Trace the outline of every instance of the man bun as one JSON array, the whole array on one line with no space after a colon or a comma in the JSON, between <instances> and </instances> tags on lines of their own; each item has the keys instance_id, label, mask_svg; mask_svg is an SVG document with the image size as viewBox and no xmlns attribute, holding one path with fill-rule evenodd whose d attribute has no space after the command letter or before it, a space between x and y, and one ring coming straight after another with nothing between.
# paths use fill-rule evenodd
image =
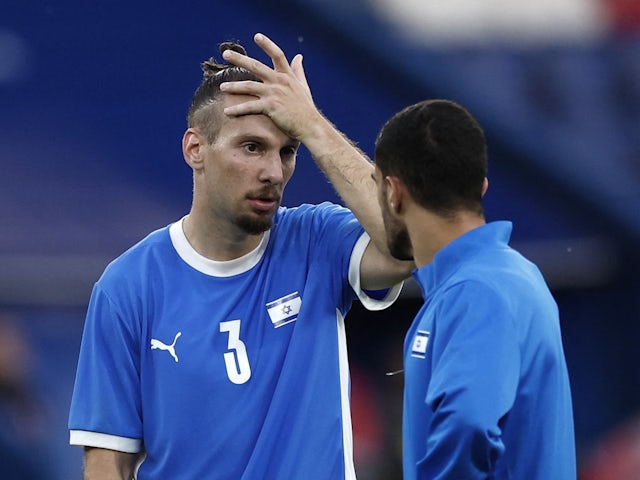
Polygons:
<instances>
[{"instance_id":1,"label":"man bun","mask_svg":"<svg viewBox=\"0 0 640 480\"><path fill-rule=\"evenodd\" d=\"M201 64L204 78L205 79L211 78L221 71L222 71L234 66L226 63L219 63L212 57ZM246 51L243 46L234 42L228 41L226 42L222 42L219 46L219 50L220 54L227 50L232 50L246 56Z\"/></svg>"}]
</instances>

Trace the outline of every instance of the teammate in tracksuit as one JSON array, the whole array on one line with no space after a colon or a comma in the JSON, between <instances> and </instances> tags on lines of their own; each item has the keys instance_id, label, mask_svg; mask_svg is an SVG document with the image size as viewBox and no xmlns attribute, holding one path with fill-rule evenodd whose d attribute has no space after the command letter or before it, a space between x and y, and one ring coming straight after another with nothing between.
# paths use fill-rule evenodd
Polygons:
<instances>
[{"instance_id":1,"label":"teammate in tracksuit","mask_svg":"<svg viewBox=\"0 0 640 480\"><path fill-rule=\"evenodd\" d=\"M481 200L488 186L486 148L483 130L465 109L451 101L433 100L415 104L394 115L385 125L376 140L375 176L390 252L399 259L415 258L414 277L422 289L424 303L405 337L404 350L403 471L405 480L478 479L576 480L576 466L571 394L560 329L557 306L538 268L508 245L512 224L505 221L486 223Z\"/></svg>"}]
</instances>

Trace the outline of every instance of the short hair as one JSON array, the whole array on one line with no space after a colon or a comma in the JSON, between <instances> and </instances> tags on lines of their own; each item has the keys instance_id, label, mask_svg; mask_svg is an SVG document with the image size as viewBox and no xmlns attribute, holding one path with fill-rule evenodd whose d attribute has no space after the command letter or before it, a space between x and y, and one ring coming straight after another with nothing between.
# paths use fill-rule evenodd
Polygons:
<instances>
[{"instance_id":1,"label":"short hair","mask_svg":"<svg viewBox=\"0 0 640 480\"><path fill-rule=\"evenodd\" d=\"M411 195L419 205L440 215L452 216L461 210L468 210L483 214L482 201L482 188L487 172L487 152L484 132L478 123L468 111L454 102L447 100L426 100L408 107L397 113L385 123L375 142L375 162L384 176L396 176L406 185Z\"/></svg>"},{"instance_id":2,"label":"short hair","mask_svg":"<svg viewBox=\"0 0 640 480\"><path fill-rule=\"evenodd\" d=\"M231 64L219 63L212 57L201 63L203 74L203 79L192 97L187 115L187 124L189 128L200 128L206 136L208 142L213 143L220 128L217 121L218 113L210 107L216 105L221 97L220 84L226 82L251 80L260 82L261 80L248 70ZM247 51L240 44L228 41L220 44L219 49L220 54L227 50L233 50L245 56Z\"/></svg>"}]
</instances>

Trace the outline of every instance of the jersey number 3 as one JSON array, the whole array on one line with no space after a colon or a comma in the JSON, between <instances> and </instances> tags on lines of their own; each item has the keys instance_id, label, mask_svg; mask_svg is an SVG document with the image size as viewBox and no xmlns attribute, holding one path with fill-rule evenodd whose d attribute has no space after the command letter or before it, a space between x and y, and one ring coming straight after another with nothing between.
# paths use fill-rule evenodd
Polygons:
<instances>
[{"instance_id":1,"label":"jersey number 3","mask_svg":"<svg viewBox=\"0 0 640 480\"><path fill-rule=\"evenodd\" d=\"M240 338L240 330L241 320L232 320L220 323L220 332L228 332L228 352L224 354L224 359L229 380L235 384L244 384L251 378L251 370L245 344Z\"/></svg>"}]
</instances>

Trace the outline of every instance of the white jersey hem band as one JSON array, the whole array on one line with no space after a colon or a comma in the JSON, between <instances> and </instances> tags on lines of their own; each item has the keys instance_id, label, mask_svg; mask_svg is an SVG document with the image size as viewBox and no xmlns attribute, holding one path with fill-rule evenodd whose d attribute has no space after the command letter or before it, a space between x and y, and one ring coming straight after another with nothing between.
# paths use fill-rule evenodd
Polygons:
<instances>
[{"instance_id":1,"label":"white jersey hem band","mask_svg":"<svg viewBox=\"0 0 640 480\"><path fill-rule=\"evenodd\" d=\"M370 241L370 237L365 231L357 241L352 251L349 268L349 282L364 307L368 310L373 311L377 311L385 309L394 303L402 291L403 281L390 288L384 298L380 299L375 299L367 295L361 287L360 266L364 253Z\"/></svg>"},{"instance_id":2,"label":"white jersey hem band","mask_svg":"<svg viewBox=\"0 0 640 480\"><path fill-rule=\"evenodd\" d=\"M140 439L131 438L95 432L80 430L70 430L70 445L92 447L108 449L128 453L136 453L140 452L142 443Z\"/></svg>"}]
</instances>

